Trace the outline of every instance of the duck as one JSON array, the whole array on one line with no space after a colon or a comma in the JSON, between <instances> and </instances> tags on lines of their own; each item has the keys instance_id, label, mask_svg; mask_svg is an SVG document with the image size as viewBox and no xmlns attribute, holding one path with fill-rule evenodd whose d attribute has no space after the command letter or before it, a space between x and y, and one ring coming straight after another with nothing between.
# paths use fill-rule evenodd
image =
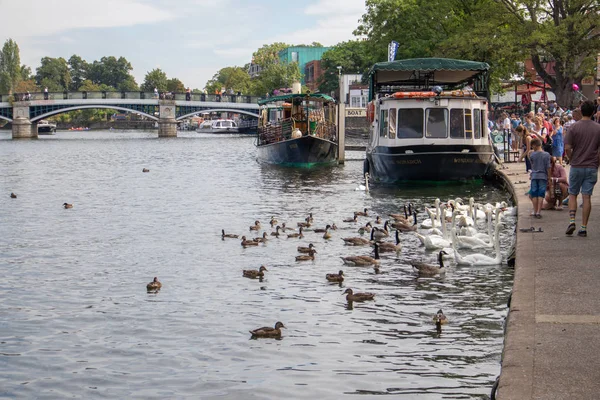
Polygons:
<instances>
[{"instance_id":1,"label":"duck","mask_svg":"<svg viewBox=\"0 0 600 400\"><path fill-rule=\"evenodd\" d=\"M374 223L377 224L382 224L383 222L383 221L379 215L378 215L375 220Z\"/></svg>"},{"instance_id":2,"label":"duck","mask_svg":"<svg viewBox=\"0 0 600 400\"><path fill-rule=\"evenodd\" d=\"M329 228L326 228L326 230L324 234L323 235L323 239L327 239L325 240L331 239L332 236L330 232L329 233Z\"/></svg>"},{"instance_id":3,"label":"duck","mask_svg":"<svg viewBox=\"0 0 600 400\"><path fill-rule=\"evenodd\" d=\"M66 209L70 209L73 208L73 204L67 203L63 203L63 207Z\"/></svg>"},{"instance_id":4,"label":"duck","mask_svg":"<svg viewBox=\"0 0 600 400\"><path fill-rule=\"evenodd\" d=\"M346 245L356 246L360 246L370 244L370 240L358 237L348 237L346 238L342 238L342 239Z\"/></svg>"},{"instance_id":5,"label":"duck","mask_svg":"<svg viewBox=\"0 0 600 400\"><path fill-rule=\"evenodd\" d=\"M146 168L142 168L144 169L141 171L145 173L150 172L150 170Z\"/></svg>"},{"instance_id":6,"label":"duck","mask_svg":"<svg viewBox=\"0 0 600 400\"><path fill-rule=\"evenodd\" d=\"M448 319L444 314L442 309L439 309L436 314L432 318L435 324L444 325L448 323Z\"/></svg>"},{"instance_id":7,"label":"duck","mask_svg":"<svg viewBox=\"0 0 600 400\"><path fill-rule=\"evenodd\" d=\"M251 231L257 231L261 229L260 223L257 219L254 224L255 225L250 226L249 229Z\"/></svg>"},{"instance_id":8,"label":"duck","mask_svg":"<svg viewBox=\"0 0 600 400\"><path fill-rule=\"evenodd\" d=\"M306 256L306 254L297 256L295 258L296 261L307 261L314 260L314 254L318 252L312 248Z\"/></svg>"},{"instance_id":9,"label":"duck","mask_svg":"<svg viewBox=\"0 0 600 400\"><path fill-rule=\"evenodd\" d=\"M301 253L310 253L311 250L314 249L314 245L311 243L310 242L308 246L299 246L297 247L297 251Z\"/></svg>"},{"instance_id":10,"label":"duck","mask_svg":"<svg viewBox=\"0 0 600 400\"><path fill-rule=\"evenodd\" d=\"M331 229L331 225L327 224L325 228L319 228L313 229L313 232L318 233L323 233L327 231L329 229Z\"/></svg>"},{"instance_id":11,"label":"duck","mask_svg":"<svg viewBox=\"0 0 600 400\"><path fill-rule=\"evenodd\" d=\"M160 290L162 286L161 282L158 281L157 277L154 277L153 281L147 284L147 291L149 292L154 291L158 291Z\"/></svg>"},{"instance_id":12,"label":"duck","mask_svg":"<svg viewBox=\"0 0 600 400\"><path fill-rule=\"evenodd\" d=\"M277 218L276 220L274 216L272 216L270 220L270 223L271 227L272 227L278 223Z\"/></svg>"},{"instance_id":13,"label":"duck","mask_svg":"<svg viewBox=\"0 0 600 400\"><path fill-rule=\"evenodd\" d=\"M297 225L298 227L303 228L301 227L306 228L311 226L311 224L310 217L306 217L304 222L298 222Z\"/></svg>"},{"instance_id":14,"label":"duck","mask_svg":"<svg viewBox=\"0 0 600 400\"><path fill-rule=\"evenodd\" d=\"M258 270L243 270L243 277L250 278L250 279L263 278L264 276L264 271L268 271L265 266L261 266Z\"/></svg>"},{"instance_id":15,"label":"duck","mask_svg":"<svg viewBox=\"0 0 600 400\"><path fill-rule=\"evenodd\" d=\"M362 235L365 233L370 233L372 229L372 224L369 222L368 222L364 225L366 226L361 227L358 229L358 233Z\"/></svg>"},{"instance_id":16,"label":"duck","mask_svg":"<svg viewBox=\"0 0 600 400\"><path fill-rule=\"evenodd\" d=\"M438 254L438 266L421 262L412 262L411 265L416 272L421 276L433 276L445 273L446 269L443 262L443 256L448 253L442 249Z\"/></svg>"},{"instance_id":17,"label":"duck","mask_svg":"<svg viewBox=\"0 0 600 400\"><path fill-rule=\"evenodd\" d=\"M266 231L265 233L264 231L262 237L257 237L252 240L259 243L266 243L268 239Z\"/></svg>"},{"instance_id":18,"label":"duck","mask_svg":"<svg viewBox=\"0 0 600 400\"><path fill-rule=\"evenodd\" d=\"M309 221L312 225L313 221L314 223L312 211L310 214L309 212L308 219L308 223Z\"/></svg>"},{"instance_id":19,"label":"duck","mask_svg":"<svg viewBox=\"0 0 600 400\"><path fill-rule=\"evenodd\" d=\"M402 247L401 242L400 244L399 232L397 229L395 232L395 237L396 243L387 242L379 243L379 251L382 252L394 252L398 253L401 251Z\"/></svg>"},{"instance_id":20,"label":"duck","mask_svg":"<svg viewBox=\"0 0 600 400\"><path fill-rule=\"evenodd\" d=\"M228 238L238 238L239 236L240 235L234 234L226 234L223 228L222 231L222 237L223 239Z\"/></svg>"},{"instance_id":21,"label":"duck","mask_svg":"<svg viewBox=\"0 0 600 400\"><path fill-rule=\"evenodd\" d=\"M395 221L410 222L409 219L409 213L405 204L403 207L403 210L404 214L394 213L388 214L390 218L394 219ZM410 213L411 215L413 214L411 213Z\"/></svg>"},{"instance_id":22,"label":"duck","mask_svg":"<svg viewBox=\"0 0 600 400\"><path fill-rule=\"evenodd\" d=\"M374 257L366 256L356 256L340 257L346 265L355 266L367 266L380 263L379 250L379 244L375 243L374 251L375 255Z\"/></svg>"},{"instance_id":23,"label":"duck","mask_svg":"<svg viewBox=\"0 0 600 400\"><path fill-rule=\"evenodd\" d=\"M281 225L281 229L284 233L287 229L289 229L293 230L293 228L286 227L286 223L284 221Z\"/></svg>"},{"instance_id":24,"label":"duck","mask_svg":"<svg viewBox=\"0 0 600 400\"><path fill-rule=\"evenodd\" d=\"M495 230L494 243L495 257L491 257L487 255L479 253L470 254L462 257L456 249L456 243L454 231L452 237L452 245L455 251L455 260L458 265L481 266L485 266L498 265L502 263L502 255L500 251L499 234L500 229L502 225L497 223Z\"/></svg>"},{"instance_id":25,"label":"duck","mask_svg":"<svg viewBox=\"0 0 600 400\"><path fill-rule=\"evenodd\" d=\"M11 192L10 194L10 198L16 199L17 197L17 195L15 193Z\"/></svg>"},{"instance_id":26,"label":"duck","mask_svg":"<svg viewBox=\"0 0 600 400\"><path fill-rule=\"evenodd\" d=\"M273 328L269 327L263 327L259 328L249 331L254 338L281 338L281 328L286 328L283 323L278 321Z\"/></svg>"},{"instance_id":27,"label":"duck","mask_svg":"<svg viewBox=\"0 0 600 400\"><path fill-rule=\"evenodd\" d=\"M368 209L366 208L365 207L363 211L358 211L354 212L354 215L359 216L368 216Z\"/></svg>"},{"instance_id":28,"label":"duck","mask_svg":"<svg viewBox=\"0 0 600 400\"><path fill-rule=\"evenodd\" d=\"M298 233L291 233L286 236L289 238L302 238L304 237L303 232L303 227L300 227Z\"/></svg>"},{"instance_id":29,"label":"duck","mask_svg":"<svg viewBox=\"0 0 600 400\"><path fill-rule=\"evenodd\" d=\"M242 236L241 240L242 238L241 244L243 247L254 246L258 246L259 243L253 240L247 240L246 236Z\"/></svg>"},{"instance_id":30,"label":"duck","mask_svg":"<svg viewBox=\"0 0 600 400\"><path fill-rule=\"evenodd\" d=\"M331 228L332 230L336 230L338 229L336 224L334 223L331 224Z\"/></svg>"},{"instance_id":31,"label":"duck","mask_svg":"<svg viewBox=\"0 0 600 400\"><path fill-rule=\"evenodd\" d=\"M413 221L412 223L404 221L398 221L397 219L397 222L391 223L391 227L398 230L402 232L416 231L417 229L417 212L413 210Z\"/></svg>"},{"instance_id":32,"label":"duck","mask_svg":"<svg viewBox=\"0 0 600 400\"><path fill-rule=\"evenodd\" d=\"M330 282L336 282L340 283L344 280L343 271L341 270L336 274L330 274L332 273L326 274L326 280Z\"/></svg>"},{"instance_id":33,"label":"duck","mask_svg":"<svg viewBox=\"0 0 600 400\"><path fill-rule=\"evenodd\" d=\"M353 223L357 222L358 218L359 217L355 214L353 218L348 218L343 220L343 222Z\"/></svg>"},{"instance_id":34,"label":"duck","mask_svg":"<svg viewBox=\"0 0 600 400\"><path fill-rule=\"evenodd\" d=\"M375 294L371 293L354 293L352 289L348 288L343 294L347 294L345 299L349 302L361 302L370 300L374 300L374 298Z\"/></svg>"},{"instance_id":35,"label":"duck","mask_svg":"<svg viewBox=\"0 0 600 400\"><path fill-rule=\"evenodd\" d=\"M389 221L386 221L383 228L374 227L371 233L371 240L381 240L386 238L389 237L388 225Z\"/></svg>"},{"instance_id":36,"label":"duck","mask_svg":"<svg viewBox=\"0 0 600 400\"><path fill-rule=\"evenodd\" d=\"M276 227L276 231L275 232L271 232L271 236L274 236L278 238L280 234L279 232L281 228L278 224Z\"/></svg>"}]
</instances>

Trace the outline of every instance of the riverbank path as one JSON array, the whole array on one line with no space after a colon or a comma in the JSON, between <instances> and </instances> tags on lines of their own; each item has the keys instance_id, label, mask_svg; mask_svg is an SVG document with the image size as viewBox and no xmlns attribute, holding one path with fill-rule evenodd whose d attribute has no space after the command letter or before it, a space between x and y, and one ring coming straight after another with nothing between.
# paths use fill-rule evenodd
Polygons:
<instances>
[{"instance_id":1,"label":"riverbank path","mask_svg":"<svg viewBox=\"0 0 600 400\"><path fill-rule=\"evenodd\" d=\"M557 399L565 400L600 399L600 186L596 186L592 201L592 208L587 237L578 237L576 233L571 237L564 235L569 219L567 206L562 211L542 210L542 219L536 219L529 215L532 209L531 203L526 194L529 188L529 176L525 172L525 163L508 163L503 171L513 184L518 201L518 214L515 275L510 311L508 315L501 375L496 398L500 400ZM582 209L578 207L576 223L578 230L581 223ZM523 232L519 230L532 227L536 232ZM577 200L581 205L581 195Z\"/></svg>"}]
</instances>

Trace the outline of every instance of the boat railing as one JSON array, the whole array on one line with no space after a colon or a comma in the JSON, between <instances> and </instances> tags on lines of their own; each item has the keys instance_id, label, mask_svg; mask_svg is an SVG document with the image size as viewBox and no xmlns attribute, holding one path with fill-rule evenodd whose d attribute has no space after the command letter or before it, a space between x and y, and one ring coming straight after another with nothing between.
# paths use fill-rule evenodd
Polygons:
<instances>
[{"instance_id":1,"label":"boat railing","mask_svg":"<svg viewBox=\"0 0 600 400\"><path fill-rule=\"evenodd\" d=\"M273 143L290 139L294 125L292 118L288 118L275 123L267 123L267 125L259 127L259 144L266 144Z\"/></svg>"}]
</instances>

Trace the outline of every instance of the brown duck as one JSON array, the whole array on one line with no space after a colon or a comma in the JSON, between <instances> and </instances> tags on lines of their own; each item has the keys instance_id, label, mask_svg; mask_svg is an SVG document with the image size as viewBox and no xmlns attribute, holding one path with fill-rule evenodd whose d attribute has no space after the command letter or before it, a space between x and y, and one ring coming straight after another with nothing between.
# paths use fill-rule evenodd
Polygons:
<instances>
[{"instance_id":1,"label":"brown duck","mask_svg":"<svg viewBox=\"0 0 600 400\"><path fill-rule=\"evenodd\" d=\"M370 244L370 240L364 238L356 237L350 237L346 238L342 238L342 239L346 245L357 246L361 246Z\"/></svg>"},{"instance_id":2,"label":"brown duck","mask_svg":"<svg viewBox=\"0 0 600 400\"><path fill-rule=\"evenodd\" d=\"M11 192L10 194L10 198L16 199L17 197L17 195L15 193Z\"/></svg>"},{"instance_id":3,"label":"brown duck","mask_svg":"<svg viewBox=\"0 0 600 400\"><path fill-rule=\"evenodd\" d=\"M142 168L144 169L141 171L145 173L150 172L150 170L146 168Z\"/></svg>"},{"instance_id":4,"label":"brown duck","mask_svg":"<svg viewBox=\"0 0 600 400\"><path fill-rule=\"evenodd\" d=\"M243 247L254 246L258 246L259 243L253 240L247 240L246 236L242 236L241 240L242 238L241 244Z\"/></svg>"},{"instance_id":5,"label":"brown duck","mask_svg":"<svg viewBox=\"0 0 600 400\"><path fill-rule=\"evenodd\" d=\"M274 328L268 327L264 327L258 328L254 330L249 331L252 335L252 337L259 338L281 338L281 328L286 328L282 322L277 322Z\"/></svg>"},{"instance_id":6,"label":"brown duck","mask_svg":"<svg viewBox=\"0 0 600 400\"><path fill-rule=\"evenodd\" d=\"M160 290L162 286L161 282L158 281L157 277L154 277L153 281L147 284L147 290L148 292Z\"/></svg>"},{"instance_id":7,"label":"brown duck","mask_svg":"<svg viewBox=\"0 0 600 400\"><path fill-rule=\"evenodd\" d=\"M326 280L330 282L341 282L344 280L343 271L341 270L337 273L339 274L326 274Z\"/></svg>"},{"instance_id":8,"label":"brown duck","mask_svg":"<svg viewBox=\"0 0 600 400\"><path fill-rule=\"evenodd\" d=\"M353 218L348 218L343 220L343 222L348 222L353 223L351 222L356 222L358 221L358 217L355 213Z\"/></svg>"},{"instance_id":9,"label":"brown duck","mask_svg":"<svg viewBox=\"0 0 600 400\"><path fill-rule=\"evenodd\" d=\"M265 232L264 231L262 237L257 237L252 240L261 243L266 243L268 239L267 237L267 233Z\"/></svg>"},{"instance_id":10,"label":"brown duck","mask_svg":"<svg viewBox=\"0 0 600 400\"><path fill-rule=\"evenodd\" d=\"M260 278L264 277L264 271L268 271L265 266L261 266L258 270L243 270L243 277L244 277L252 279Z\"/></svg>"},{"instance_id":11,"label":"brown duck","mask_svg":"<svg viewBox=\"0 0 600 400\"><path fill-rule=\"evenodd\" d=\"M311 249L308 254L296 256L295 259L297 261L307 261L314 260L314 254L318 252L317 251L313 249Z\"/></svg>"},{"instance_id":12,"label":"brown duck","mask_svg":"<svg viewBox=\"0 0 600 400\"><path fill-rule=\"evenodd\" d=\"M354 215L359 216L368 216L368 209L366 208L365 207L363 211L358 211L354 212Z\"/></svg>"},{"instance_id":13,"label":"brown duck","mask_svg":"<svg viewBox=\"0 0 600 400\"><path fill-rule=\"evenodd\" d=\"M394 252L398 253L400 252L402 247L400 243L399 232L397 229L395 232L395 237L396 243L387 242L379 243L379 251L382 252Z\"/></svg>"},{"instance_id":14,"label":"brown duck","mask_svg":"<svg viewBox=\"0 0 600 400\"><path fill-rule=\"evenodd\" d=\"M303 232L303 227L300 227L299 232L297 233L291 233L286 236L289 238L302 238L304 237Z\"/></svg>"},{"instance_id":15,"label":"brown duck","mask_svg":"<svg viewBox=\"0 0 600 400\"><path fill-rule=\"evenodd\" d=\"M70 209L73 208L73 204L65 203L63 203L63 207L66 209Z\"/></svg>"},{"instance_id":16,"label":"brown duck","mask_svg":"<svg viewBox=\"0 0 600 400\"><path fill-rule=\"evenodd\" d=\"M271 232L271 236L274 236L278 238L280 234L279 232L281 228L278 224L276 227L276 231L275 232Z\"/></svg>"},{"instance_id":17,"label":"brown duck","mask_svg":"<svg viewBox=\"0 0 600 400\"><path fill-rule=\"evenodd\" d=\"M257 231L261 229L260 223L257 219L254 224L255 225L250 226L249 229L251 231Z\"/></svg>"},{"instance_id":18,"label":"brown duck","mask_svg":"<svg viewBox=\"0 0 600 400\"><path fill-rule=\"evenodd\" d=\"M314 245L311 243L310 242L308 246L299 246L297 247L297 251L301 253L310 253L311 250L314 249Z\"/></svg>"},{"instance_id":19,"label":"brown duck","mask_svg":"<svg viewBox=\"0 0 600 400\"><path fill-rule=\"evenodd\" d=\"M375 250L375 257L365 256L355 256L341 257L345 264L352 266L367 266L375 264L379 264L380 260L379 259L379 245L375 242L374 252Z\"/></svg>"},{"instance_id":20,"label":"brown duck","mask_svg":"<svg viewBox=\"0 0 600 400\"><path fill-rule=\"evenodd\" d=\"M443 256L448 254L443 250L438 253L438 266L421 262L412 262L411 265L419 275L424 276L434 276L440 274L445 273L446 269L443 262Z\"/></svg>"},{"instance_id":21,"label":"brown duck","mask_svg":"<svg viewBox=\"0 0 600 400\"><path fill-rule=\"evenodd\" d=\"M222 231L222 236L223 240L225 238L238 238L239 236L240 235L234 234L226 234L223 228Z\"/></svg>"},{"instance_id":22,"label":"brown duck","mask_svg":"<svg viewBox=\"0 0 600 400\"><path fill-rule=\"evenodd\" d=\"M371 293L353 293L352 289L348 288L343 294L347 294L346 299L349 302L359 302L371 300L375 300L374 299L375 294Z\"/></svg>"},{"instance_id":23,"label":"brown duck","mask_svg":"<svg viewBox=\"0 0 600 400\"><path fill-rule=\"evenodd\" d=\"M323 233L327 231L329 229L331 229L331 225L327 224L325 228L319 228L313 229L313 232L318 233Z\"/></svg>"}]
</instances>

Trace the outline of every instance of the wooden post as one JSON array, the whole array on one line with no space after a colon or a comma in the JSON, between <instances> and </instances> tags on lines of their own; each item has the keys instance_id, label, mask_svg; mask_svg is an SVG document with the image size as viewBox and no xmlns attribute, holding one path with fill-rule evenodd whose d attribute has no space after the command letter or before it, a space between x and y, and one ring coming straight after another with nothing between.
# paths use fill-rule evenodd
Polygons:
<instances>
[{"instance_id":1,"label":"wooden post","mask_svg":"<svg viewBox=\"0 0 600 400\"><path fill-rule=\"evenodd\" d=\"M338 164L344 164L345 160L345 104L340 102L338 106L338 122L337 126L338 130Z\"/></svg>"}]
</instances>

